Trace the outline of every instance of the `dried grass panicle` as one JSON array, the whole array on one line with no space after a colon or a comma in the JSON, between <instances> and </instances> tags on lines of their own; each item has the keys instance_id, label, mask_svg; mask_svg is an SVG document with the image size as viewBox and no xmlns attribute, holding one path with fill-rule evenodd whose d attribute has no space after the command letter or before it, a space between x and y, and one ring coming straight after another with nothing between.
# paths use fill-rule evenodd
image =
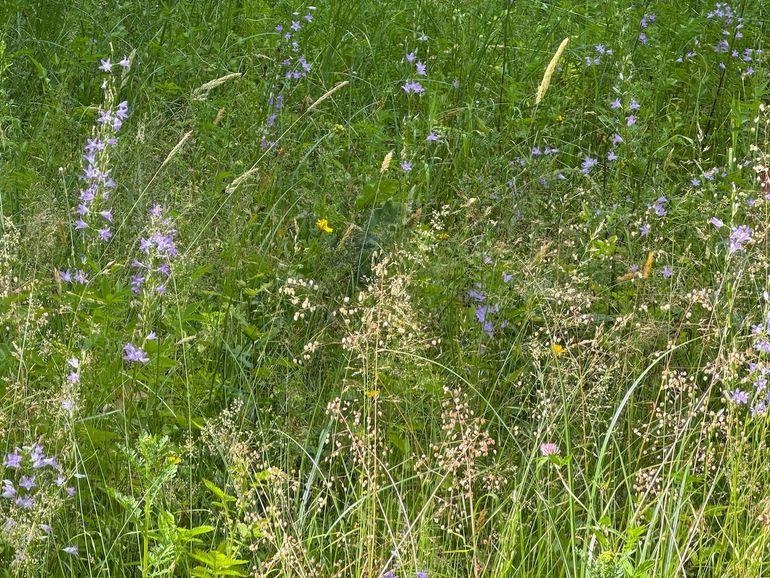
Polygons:
<instances>
[{"instance_id":1,"label":"dried grass panicle","mask_svg":"<svg viewBox=\"0 0 770 578\"><path fill-rule=\"evenodd\" d=\"M545 95L549 87L553 73L554 73L561 57L569 42L569 37L566 37L561 43L556 52L550 61L546 69L543 77L536 93L535 104L539 104Z\"/></svg>"},{"instance_id":2,"label":"dried grass panicle","mask_svg":"<svg viewBox=\"0 0 770 578\"><path fill-rule=\"evenodd\" d=\"M231 73L205 83L195 90L192 95L193 100L201 101L206 99L210 91L219 86L224 84L230 80L241 77L243 73Z\"/></svg>"},{"instance_id":3,"label":"dried grass panicle","mask_svg":"<svg viewBox=\"0 0 770 578\"><path fill-rule=\"evenodd\" d=\"M335 93L349 84L349 81L345 80L338 83L324 94L320 97L307 108L306 112L309 112L318 106L323 102L329 98Z\"/></svg>"}]
</instances>

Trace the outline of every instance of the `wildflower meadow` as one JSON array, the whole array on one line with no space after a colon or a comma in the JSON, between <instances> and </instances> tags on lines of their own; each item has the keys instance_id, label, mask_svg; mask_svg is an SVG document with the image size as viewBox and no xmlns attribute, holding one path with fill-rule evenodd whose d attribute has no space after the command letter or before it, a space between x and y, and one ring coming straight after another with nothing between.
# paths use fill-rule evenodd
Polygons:
<instances>
[{"instance_id":1,"label":"wildflower meadow","mask_svg":"<svg viewBox=\"0 0 770 578\"><path fill-rule=\"evenodd\" d=\"M770 36L770 4L763 1L497 0L334 0L312 4L283 0L0 0L0 577L125 578L661 578L770 576L770 75L764 44Z\"/></svg>"}]
</instances>

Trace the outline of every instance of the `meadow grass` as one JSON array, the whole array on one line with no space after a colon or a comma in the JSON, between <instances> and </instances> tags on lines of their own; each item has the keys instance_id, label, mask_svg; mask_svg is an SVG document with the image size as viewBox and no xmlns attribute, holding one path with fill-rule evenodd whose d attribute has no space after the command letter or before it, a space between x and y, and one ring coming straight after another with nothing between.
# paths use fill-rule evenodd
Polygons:
<instances>
[{"instance_id":1,"label":"meadow grass","mask_svg":"<svg viewBox=\"0 0 770 578\"><path fill-rule=\"evenodd\" d=\"M768 66L763 52L769 14L764 2L543 2L399 0L301 4L255 0L5 1L0 4L0 478L0 576L116 577L439 578L764 576L770 574L770 470L767 465L770 341Z\"/></svg>"}]
</instances>

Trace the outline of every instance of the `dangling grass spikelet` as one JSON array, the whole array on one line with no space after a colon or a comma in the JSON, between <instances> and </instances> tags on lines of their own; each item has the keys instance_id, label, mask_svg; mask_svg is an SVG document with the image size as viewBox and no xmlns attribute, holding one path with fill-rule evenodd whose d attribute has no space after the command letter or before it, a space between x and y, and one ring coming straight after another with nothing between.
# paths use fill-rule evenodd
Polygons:
<instances>
[{"instance_id":1,"label":"dangling grass spikelet","mask_svg":"<svg viewBox=\"0 0 770 578\"><path fill-rule=\"evenodd\" d=\"M315 108L331 96L336 92L348 84L350 82L346 80L338 83L320 97L307 108L306 112L309 112Z\"/></svg>"},{"instance_id":2,"label":"dangling grass spikelet","mask_svg":"<svg viewBox=\"0 0 770 578\"><path fill-rule=\"evenodd\" d=\"M211 90L223 84L232 79L241 77L242 73L231 73L208 82L202 85L195 90L192 95L193 100L205 100Z\"/></svg>"},{"instance_id":3,"label":"dangling grass spikelet","mask_svg":"<svg viewBox=\"0 0 770 578\"><path fill-rule=\"evenodd\" d=\"M562 55L569 41L569 37L566 37L562 42L546 68L543 78L538 88L535 102L536 106L542 100L550 84L551 78Z\"/></svg>"}]
</instances>

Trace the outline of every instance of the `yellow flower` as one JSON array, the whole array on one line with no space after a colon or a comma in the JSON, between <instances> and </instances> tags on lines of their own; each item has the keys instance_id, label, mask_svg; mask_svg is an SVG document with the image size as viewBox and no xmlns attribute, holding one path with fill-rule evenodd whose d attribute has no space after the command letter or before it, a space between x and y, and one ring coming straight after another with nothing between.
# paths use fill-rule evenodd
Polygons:
<instances>
[{"instance_id":1,"label":"yellow flower","mask_svg":"<svg viewBox=\"0 0 770 578\"><path fill-rule=\"evenodd\" d=\"M556 115L556 120L560 123L564 121L564 116L560 113Z\"/></svg>"},{"instance_id":2,"label":"yellow flower","mask_svg":"<svg viewBox=\"0 0 770 578\"><path fill-rule=\"evenodd\" d=\"M320 231L327 233L332 233L333 229L330 227L327 219L319 219L316 223L316 225Z\"/></svg>"},{"instance_id":3,"label":"yellow flower","mask_svg":"<svg viewBox=\"0 0 770 578\"><path fill-rule=\"evenodd\" d=\"M551 346L551 350L557 355L559 355L565 351L565 349L562 345L558 344L554 344Z\"/></svg>"}]
</instances>

